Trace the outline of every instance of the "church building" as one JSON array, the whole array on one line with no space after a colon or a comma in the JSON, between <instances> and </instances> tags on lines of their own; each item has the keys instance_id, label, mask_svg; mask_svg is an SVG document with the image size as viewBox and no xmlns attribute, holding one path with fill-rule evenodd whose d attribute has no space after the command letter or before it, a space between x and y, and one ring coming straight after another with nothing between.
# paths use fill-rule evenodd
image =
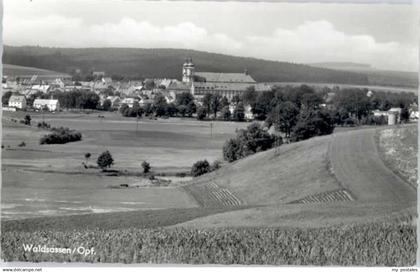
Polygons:
<instances>
[{"instance_id":1,"label":"church building","mask_svg":"<svg viewBox=\"0 0 420 272\"><path fill-rule=\"evenodd\" d=\"M199 98L203 97L206 93L217 94L226 97L230 100L236 95L242 95L247 90L252 87L257 91L268 91L272 88L269 85L257 83L249 74L247 70L242 73L227 73L205 72L196 72L191 58L189 57L183 65L182 74L182 83L191 87L191 92L195 97Z\"/></svg>"}]
</instances>

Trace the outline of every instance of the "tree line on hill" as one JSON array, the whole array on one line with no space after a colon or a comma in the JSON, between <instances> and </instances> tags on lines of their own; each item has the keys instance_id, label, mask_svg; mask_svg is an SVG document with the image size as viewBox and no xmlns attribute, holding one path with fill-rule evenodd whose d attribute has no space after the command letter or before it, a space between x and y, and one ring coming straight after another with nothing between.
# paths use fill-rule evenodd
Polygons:
<instances>
[{"instance_id":1,"label":"tree line on hill","mask_svg":"<svg viewBox=\"0 0 420 272\"><path fill-rule=\"evenodd\" d=\"M4 46L3 57L3 63L41 68L71 74L75 79L89 80L92 75L93 67L98 71L103 71L117 79L129 80L133 79L142 80L148 78L172 78L181 79L181 67L187 57L192 57L200 71L219 72L243 72L245 67L250 71L254 79L259 82L322 82L356 84L369 84L368 77L361 73L342 71L312 67L308 65L233 56L191 50L175 49L146 49L124 48L82 48L78 49L62 48L35 47L27 46L21 47Z\"/></svg>"},{"instance_id":2,"label":"tree line on hill","mask_svg":"<svg viewBox=\"0 0 420 272\"><path fill-rule=\"evenodd\" d=\"M275 87L271 92L257 92L251 88L240 97L241 102L251 106L251 110L257 120L264 121L264 126L257 123L252 124L246 129L239 130L235 138L226 141L223 150L224 159L231 162L255 153L269 149L282 144L285 137L286 141L301 141L312 137L331 134L336 126L351 125L379 125L387 123L384 116L373 116L372 110L388 110L393 106L401 109L400 121L405 122L409 120L409 106L418 100L415 94L378 92L369 94L368 89L346 89L331 93L329 89L322 92L316 92L305 84L298 87ZM276 131L282 132L282 136L268 133L267 129L273 126ZM329 94L333 94L332 99L326 105L326 98Z\"/></svg>"}]
</instances>

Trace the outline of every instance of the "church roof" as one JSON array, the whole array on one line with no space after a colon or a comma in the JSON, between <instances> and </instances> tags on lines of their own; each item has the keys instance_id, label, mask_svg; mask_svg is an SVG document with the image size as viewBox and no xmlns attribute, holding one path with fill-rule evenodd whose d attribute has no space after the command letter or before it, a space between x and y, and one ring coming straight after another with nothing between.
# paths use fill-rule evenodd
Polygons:
<instances>
[{"instance_id":1,"label":"church roof","mask_svg":"<svg viewBox=\"0 0 420 272\"><path fill-rule=\"evenodd\" d=\"M209 90L230 91L246 91L249 87L254 86L255 90L255 91L259 92L268 91L272 90L270 86L262 83L261 84L245 83L222 82L218 83L212 82L194 82L194 88L197 90L202 90L204 91Z\"/></svg>"},{"instance_id":2,"label":"church roof","mask_svg":"<svg viewBox=\"0 0 420 272\"><path fill-rule=\"evenodd\" d=\"M202 78L205 78L206 82L216 82L235 83L256 83L256 82L250 75L243 73L224 73L204 72L196 72L195 75Z\"/></svg>"},{"instance_id":3,"label":"church roof","mask_svg":"<svg viewBox=\"0 0 420 272\"><path fill-rule=\"evenodd\" d=\"M172 81L168 86L166 89L169 90L188 91L192 88L191 87L190 85L183 82L177 81Z\"/></svg>"}]
</instances>

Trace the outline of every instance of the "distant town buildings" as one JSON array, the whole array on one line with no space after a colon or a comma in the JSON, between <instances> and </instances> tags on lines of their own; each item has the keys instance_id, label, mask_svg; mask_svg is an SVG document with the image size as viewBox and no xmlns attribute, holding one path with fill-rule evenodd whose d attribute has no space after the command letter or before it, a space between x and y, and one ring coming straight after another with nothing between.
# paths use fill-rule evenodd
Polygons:
<instances>
[{"instance_id":1,"label":"distant town buildings","mask_svg":"<svg viewBox=\"0 0 420 272\"><path fill-rule=\"evenodd\" d=\"M267 83L257 82L245 68L243 72L213 72L199 71L190 57L182 64L182 80L167 78L149 78L141 80L128 80L123 77L110 77L103 71L94 71L85 77L83 82L81 75L72 79L69 75L59 74L55 75L11 76L4 76L2 81L3 93L10 92L11 96L8 102L4 101L3 110L24 110L28 108L59 111L62 107L79 107L67 102L72 100L67 98L85 94L83 92L94 92L99 98L98 109L118 110L124 104L131 108L138 104L140 107L149 108L155 101L156 96L163 96L172 109L177 103L177 95L187 92L194 96L195 109L203 105L203 98L206 94L219 95L226 98L232 116L238 104L232 101L235 96L241 97L247 90L254 90L258 92L271 91L273 83ZM390 125L399 123L401 118L401 108L393 108L388 111L373 110L370 114L385 117ZM323 89L323 103L319 104L322 108L333 109L333 102L339 89L338 87ZM418 105L414 104L409 107L409 112L404 111L404 116L409 114L411 121L419 118ZM253 119L253 111L250 105L243 105L243 114L247 120ZM374 91L368 90L366 96L374 100L375 96ZM27 105L27 101L34 101L33 105ZM40 97L51 97L51 99L40 99ZM105 101L108 103L103 108ZM61 106L57 98L62 102ZM90 93L88 97L94 94Z\"/></svg>"},{"instance_id":2,"label":"distant town buildings","mask_svg":"<svg viewBox=\"0 0 420 272\"><path fill-rule=\"evenodd\" d=\"M93 77L101 78L105 76L105 72L103 71L93 71L92 74Z\"/></svg>"},{"instance_id":3,"label":"distant town buildings","mask_svg":"<svg viewBox=\"0 0 420 272\"><path fill-rule=\"evenodd\" d=\"M183 77L182 83L178 83L175 85L169 87L170 90L183 91L190 89L191 93L196 97L201 99L206 93L222 95L230 100L236 95L241 95L247 90L252 88L258 92L271 90L271 86L264 83L258 83L251 77L246 69L243 73L227 73L205 72L196 72L191 58L188 58L184 64L182 69Z\"/></svg>"},{"instance_id":4,"label":"distant town buildings","mask_svg":"<svg viewBox=\"0 0 420 272\"><path fill-rule=\"evenodd\" d=\"M379 117L383 116L383 117L387 118L388 125L394 125L400 123L401 117L401 113L402 109L400 108L392 108L387 111L373 110L372 112L374 116Z\"/></svg>"},{"instance_id":5,"label":"distant town buildings","mask_svg":"<svg viewBox=\"0 0 420 272\"><path fill-rule=\"evenodd\" d=\"M26 109L26 100L25 96L12 95L9 99L8 104L9 107L23 110Z\"/></svg>"},{"instance_id":6,"label":"distant town buildings","mask_svg":"<svg viewBox=\"0 0 420 272\"><path fill-rule=\"evenodd\" d=\"M35 99L33 104L33 108L39 110L58 111L60 110L60 105L58 100L54 99Z\"/></svg>"}]
</instances>

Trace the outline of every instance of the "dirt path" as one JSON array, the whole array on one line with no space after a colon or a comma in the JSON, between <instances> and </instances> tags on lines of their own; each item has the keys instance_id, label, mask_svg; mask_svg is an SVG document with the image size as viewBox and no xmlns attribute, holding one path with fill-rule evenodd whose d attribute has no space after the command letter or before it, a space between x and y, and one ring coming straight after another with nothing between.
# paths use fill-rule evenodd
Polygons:
<instances>
[{"instance_id":1,"label":"dirt path","mask_svg":"<svg viewBox=\"0 0 420 272\"><path fill-rule=\"evenodd\" d=\"M408 203L416 201L416 191L402 180L389 169L384 164L379 156L375 140L375 129L365 129L363 130L357 130L334 134L330 147L329 154L332 168L338 180L345 189L349 190L356 200L372 202L406 202Z\"/></svg>"}]
</instances>

